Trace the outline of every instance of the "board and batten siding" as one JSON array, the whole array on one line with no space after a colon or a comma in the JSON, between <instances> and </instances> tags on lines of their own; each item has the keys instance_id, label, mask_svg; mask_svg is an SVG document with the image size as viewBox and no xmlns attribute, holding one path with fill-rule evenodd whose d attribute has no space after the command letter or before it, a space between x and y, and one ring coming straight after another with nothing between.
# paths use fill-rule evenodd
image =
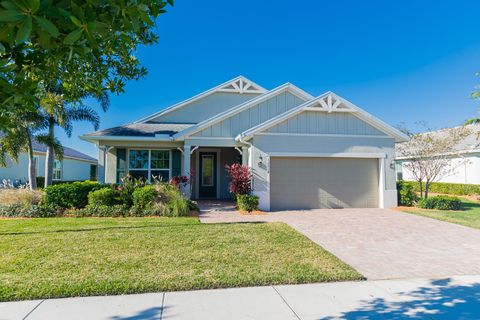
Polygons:
<instances>
[{"instance_id":1,"label":"board and batten siding","mask_svg":"<svg viewBox=\"0 0 480 320\"><path fill-rule=\"evenodd\" d=\"M180 108L156 117L149 120L149 122L180 123L198 123L217 115L235 106L243 103L259 95L258 94L246 93L241 94L237 93L231 93L217 92L203 98L188 104Z\"/></svg>"},{"instance_id":2,"label":"board and batten siding","mask_svg":"<svg viewBox=\"0 0 480 320\"><path fill-rule=\"evenodd\" d=\"M254 154L258 159L261 155L264 159L271 154L286 152L289 153L311 153L330 154L341 153L364 154L385 154L386 168L386 177L385 181L387 189L396 189L396 183L395 170L390 165L394 158L394 149L395 139L381 136L377 137L367 136L369 137L343 137L337 136L333 137L317 136L273 135L275 136L262 135L254 136L253 143L255 148ZM258 165L254 162L254 171L258 171L255 175L263 178L266 176L261 172L263 168L258 168ZM261 187L264 183L259 181L258 183Z\"/></svg>"},{"instance_id":3,"label":"board and batten siding","mask_svg":"<svg viewBox=\"0 0 480 320\"><path fill-rule=\"evenodd\" d=\"M385 136L384 133L350 113L331 113L311 111L305 111L270 128L265 132L276 133L286 133L309 134L331 134L366 135L374 135Z\"/></svg>"},{"instance_id":4,"label":"board and batten siding","mask_svg":"<svg viewBox=\"0 0 480 320\"><path fill-rule=\"evenodd\" d=\"M247 109L224 120L202 130L194 134L195 137L234 137L244 131L268 120L305 102L298 97L288 92L283 92L269 99Z\"/></svg>"}]
</instances>

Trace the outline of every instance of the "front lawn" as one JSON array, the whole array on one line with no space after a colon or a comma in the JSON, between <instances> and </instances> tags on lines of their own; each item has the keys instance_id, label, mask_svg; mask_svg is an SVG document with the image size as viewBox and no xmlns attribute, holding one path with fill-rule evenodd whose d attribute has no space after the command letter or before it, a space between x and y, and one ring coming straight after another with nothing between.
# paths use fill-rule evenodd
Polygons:
<instances>
[{"instance_id":1,"label":"front lawn","mask_svg":"<svg viewBox=\"0 0 480 320\"><path fill-rule=\"evenodd\" d=\"M51 218L47 219L28 219L0 220L0 301L27 299L114 294L246 286L349 280L359 280L363 277L350 267L288 226L282 223L240 224L222 224L210 225L200 224L196 218Z\"/></svg>"},{"instance_id":2,"label":"front lawn","mask_svg":"<svg viewBox=\"0 0 480 320\"><path fill-rule=\"evenodd\" d=\"M480 229L480 203L460 198L462 202L462 211L453 211L431 210L416 208L415 207L402 209L403 211L428 217L449 222L455 223L474 228Z\"/></svg>"}]
</instances>

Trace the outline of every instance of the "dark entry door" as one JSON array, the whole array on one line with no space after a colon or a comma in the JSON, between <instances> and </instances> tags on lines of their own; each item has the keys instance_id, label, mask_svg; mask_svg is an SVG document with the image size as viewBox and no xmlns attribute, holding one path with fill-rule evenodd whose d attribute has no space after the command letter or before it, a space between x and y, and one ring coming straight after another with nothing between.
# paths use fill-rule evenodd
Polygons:
<instances>
[{"instance_id":1,"label":"dark entry door","mask_svg":"<svg viewBox=\"0 0 480 320\"><path fill-rule=\"evenodd\" d=\"M217 161L216 157L217 157L216 153L203 152L199 154L200 159L199 168L199 198L216 198L217 192L217 170L216 165Z\"/></svg>"}]
</instances>

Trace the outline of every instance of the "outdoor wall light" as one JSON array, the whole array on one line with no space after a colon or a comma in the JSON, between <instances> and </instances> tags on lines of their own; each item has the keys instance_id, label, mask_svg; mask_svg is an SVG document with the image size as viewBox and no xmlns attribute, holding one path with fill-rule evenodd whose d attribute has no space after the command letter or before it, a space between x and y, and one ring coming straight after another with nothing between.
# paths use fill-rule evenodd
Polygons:
<instances>
[{"instance_id":1,"label":"outdoor wall light","mask_svg":"<svg viewBox=\"0 0 480 320\"><path fill-rule=\"evenodd\" d=\"M258 162L258 166L261 167L263 166L263 157L261 156L259 156L260 161Z\"/></svg>"}]
</instances>

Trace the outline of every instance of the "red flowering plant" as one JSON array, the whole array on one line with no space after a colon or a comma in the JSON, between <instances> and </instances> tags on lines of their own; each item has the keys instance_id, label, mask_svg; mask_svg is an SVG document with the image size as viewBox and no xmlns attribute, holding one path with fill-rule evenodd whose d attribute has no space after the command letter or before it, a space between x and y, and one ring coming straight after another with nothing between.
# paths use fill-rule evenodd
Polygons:
<instances>
[{"instance_id":1,"label":"red flowering plant","mask_svg":"<svg viewBox=\"0 0 480 320\"><path fill-rule=\"evenodd\" d=\"M169 182L171 185L176 187L180 189L180 188L184 188L187 184L189 179L188 178L188 177L183 175L181 176L175 176L171 178Z\"/></svg>"},{"instance_id":2,"label":"red flowering plant","mask_svg":"<svg viewBox=\"0 0 480 320\"><path fill-rule=\"evenodd\" d=\"M250 169L246 166L238 163L235 163L231 165L225 165L225 169L232 179L229 188L230 192L236 195L246 194L250 194L252 190L251 189L251 173Z\"/></svg>"}]
</instances>

